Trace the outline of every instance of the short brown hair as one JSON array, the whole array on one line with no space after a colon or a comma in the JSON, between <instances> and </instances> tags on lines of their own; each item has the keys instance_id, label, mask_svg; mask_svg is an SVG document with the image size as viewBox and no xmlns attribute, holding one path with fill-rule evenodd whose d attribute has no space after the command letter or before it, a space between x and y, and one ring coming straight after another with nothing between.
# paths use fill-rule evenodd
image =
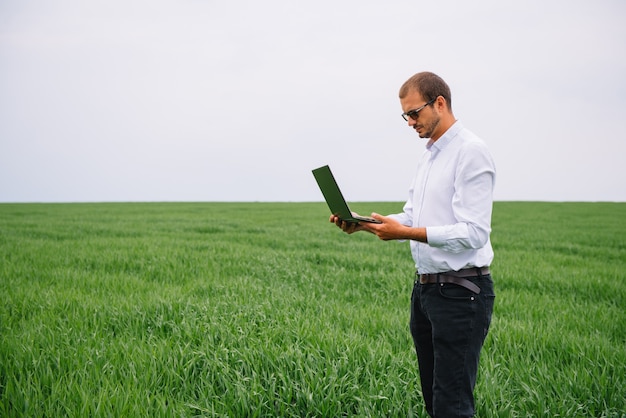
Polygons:
<instances>
[{"instance_id":1,"label":"short brown hair","mask_svg":"<svg viewBox=\"0 0 626 418\"><path fill-rule=\"evenodd\" d=\"M429 101L433 100L439 96L441 96L445 99L449 109L452 110L451 101L451 94L450 89L446 82L439 76L431 72L421 72L414 75L405 82L400 89L399 94L400 99L404 98L412 91L418 92L424 100Z\"/></svg>"}]
</instances>

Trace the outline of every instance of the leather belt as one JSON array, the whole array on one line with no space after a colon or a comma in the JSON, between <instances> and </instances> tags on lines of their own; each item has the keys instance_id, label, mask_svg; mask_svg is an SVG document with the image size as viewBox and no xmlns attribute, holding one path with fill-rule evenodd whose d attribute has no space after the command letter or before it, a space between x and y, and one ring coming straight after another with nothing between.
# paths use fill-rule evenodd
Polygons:
<instances>
[{"instance_id":1,"label":"leather belt","mask_svg":"<svg viewBox=\"0 0 626 418\"><path fill-rule=\"evenodd\" d=\"M479 294L481 290L476 284L465 278L472 277L480 277L484 275L489 275L490 273L489 267L483 267L481 268L469 268L456 271L452 271L430 274L418 274L420 284L425 284L448 283L459 285L477 294Z\"/></svg>"}]
</instances>

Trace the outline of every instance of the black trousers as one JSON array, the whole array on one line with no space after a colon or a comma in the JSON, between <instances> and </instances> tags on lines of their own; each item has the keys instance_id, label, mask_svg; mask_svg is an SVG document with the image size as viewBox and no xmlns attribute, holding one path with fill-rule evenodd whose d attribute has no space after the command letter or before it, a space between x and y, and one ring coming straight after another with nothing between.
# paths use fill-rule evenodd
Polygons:
<instances>
[{"instance_id":1,"label":"black trousers","mask_svg":"<svg viewBox=\"0 0 626 418\"><path fill-rule=\"evenodd\" d=\"M475 411L473 394L476 381L480 352L490 325L495 295L490 274L481 276L466 278L479 286L482 291L478 294L455 284L422 284L415 282L411 302L410 327L418 359L421 385L427 411L431 417L437 418L460 417L472 417Z\"/></svg>"}]
</instances>

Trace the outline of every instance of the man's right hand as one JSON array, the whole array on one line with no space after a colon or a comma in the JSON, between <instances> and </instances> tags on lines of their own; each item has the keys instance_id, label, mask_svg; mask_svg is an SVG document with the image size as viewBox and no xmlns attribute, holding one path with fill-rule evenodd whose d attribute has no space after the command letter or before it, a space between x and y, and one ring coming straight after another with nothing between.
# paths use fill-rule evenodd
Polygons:
<instances>
[{"instance_id":1,"label":"man's right hand","mask_svg":"<svg viewBox=\"0 0 626 418\"><path fill-rule=\"evenodd\" d=\"M363 230L363 226L359 223L350 222L344 221L336 215L331 215L329 219L330 222L335 224L347 234L351 234L355 232Z\"/></svg>"}]
</instances>

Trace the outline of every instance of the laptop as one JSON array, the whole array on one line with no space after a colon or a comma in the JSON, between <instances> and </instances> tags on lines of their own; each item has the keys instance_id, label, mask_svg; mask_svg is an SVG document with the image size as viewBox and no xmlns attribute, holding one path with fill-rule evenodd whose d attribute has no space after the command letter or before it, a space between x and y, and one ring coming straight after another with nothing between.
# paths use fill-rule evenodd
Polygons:
<instances>
[{"instance_id":1,"label":"laptop","mask_svg":"<svg viewBox=\"0 0 626 418\"><path fill-rule=\"evenodd\" d=\"M312 172L317 182L331 212L332 213L338 216L344 221L355 223L361 222L380 223L381 222L371 217L355 215L349 208L328 165L312 170Z\"/></svg>"}]
</instances>

